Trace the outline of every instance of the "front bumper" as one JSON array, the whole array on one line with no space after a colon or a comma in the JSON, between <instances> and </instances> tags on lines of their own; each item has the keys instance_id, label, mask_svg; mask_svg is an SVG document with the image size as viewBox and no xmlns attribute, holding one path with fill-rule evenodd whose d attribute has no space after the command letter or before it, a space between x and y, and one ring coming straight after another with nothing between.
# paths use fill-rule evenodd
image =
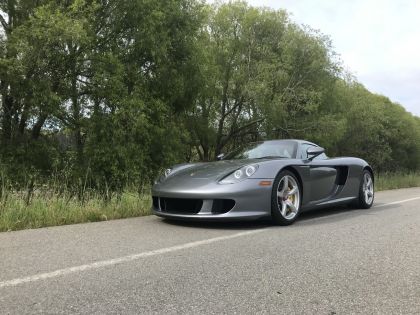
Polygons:
<instances>
[{"instance_id":1,"label":"front bumper","mask_svg":"<svg viewBox=\"0 0 420 315\"><path fill-rule=\"evenodd\" d=\"M259 186L259 182L265 179L247 179L241 182L234 184L223 185L206 181L201 179L192 179L187 186L181 187L173 184L169 185L155 185L152 190L152 195L154 200L152 210L155 215L172 219L191 220L218 221L249 220L253 220L271 215L271 198L272 186ZM233 201L233 206L215 207L216 203L220 203L221 200L229 201ZM166 200L176 201L176 207L167 207ZM197 201L197 206L191 206L190 200ZM183 200L187 201L184 209L182 205Z\"/></svg>"}]
</instances>

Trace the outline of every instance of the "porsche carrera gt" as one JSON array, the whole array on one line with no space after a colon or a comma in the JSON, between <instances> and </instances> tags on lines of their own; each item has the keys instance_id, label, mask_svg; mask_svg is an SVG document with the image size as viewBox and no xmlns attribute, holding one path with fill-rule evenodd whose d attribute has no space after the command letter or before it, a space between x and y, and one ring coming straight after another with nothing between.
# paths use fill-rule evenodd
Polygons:
<instances>
[{"instance_id":1,"label":"porsche carrera gt","mask_svg":"<svg viewBox=\"0 0 420 315\"><path fill-rule=\"evenodd\" d=\"M362 159L350 157L329 158L323 148L311 142L300 140L273 140L248 144L226 155L219 155L218 161L175 165L166 171L156 181L152 189L153 205L153 213L161 217L186 220L250 220L270 216L276 224L288 225L294 222L302 212L314 209L345 204L352 204L359 208L370 208L374 201L374 176L372 167Z\"/></svg>"}]
</instances>

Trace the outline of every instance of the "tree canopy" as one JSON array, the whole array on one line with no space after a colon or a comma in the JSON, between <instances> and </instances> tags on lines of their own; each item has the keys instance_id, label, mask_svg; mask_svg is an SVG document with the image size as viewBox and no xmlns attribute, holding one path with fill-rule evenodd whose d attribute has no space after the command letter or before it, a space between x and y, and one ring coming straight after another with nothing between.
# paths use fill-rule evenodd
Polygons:
<instances>
[{"instance_id":1,"label":"tree canopy","mask_svg":"<svg viewBox=\"0 0 420 315\"><path fill-rule=\"evenodd\" d=\"M41 180L58 173L67 185L88 185L94 189L120 190L129 184L149 184L159 171L173 163L197 160L212 160L219 154L249 141L279 138L301 138L313 141L325 147L330 155L358 156L367 160L379 171L400 171L417 170L420 166L420 119L386 97L372 93L345 71L333 50L329 38L310 28L293 23L286 11L252 7L241 1L210 5L197 0L174 0L166 1L144 0L127 1L117 0L0 0L0 165L19 187L29 176Z\"/></svg>"}]
</instances>

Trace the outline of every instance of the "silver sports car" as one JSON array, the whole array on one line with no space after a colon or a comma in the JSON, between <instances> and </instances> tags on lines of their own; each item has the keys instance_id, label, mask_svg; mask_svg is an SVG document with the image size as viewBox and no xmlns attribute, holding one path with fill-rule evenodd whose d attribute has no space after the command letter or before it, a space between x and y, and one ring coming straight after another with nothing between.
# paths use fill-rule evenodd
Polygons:
<instances>
[{"instance_id":1,"label":"silver sports car","mask_svg":"<svg viewBox=\"0 0 420 315\"><path fill-rule=\"evenodd\" d=\"M278 224L285 225L293 223L302 211L342 204L353 204L360 208L370 208L374 200L374 180L373 171L367 162L361 159L348 157L330 158L325 155L324 149L311 142L299 140L273 140L263 142L251 143L225 156L219 156L219 161L203 163L180 164L166 170L152 188L154 214L167 218L189 220L240 220L270 217Z\"/></svg>"}]
</instances>

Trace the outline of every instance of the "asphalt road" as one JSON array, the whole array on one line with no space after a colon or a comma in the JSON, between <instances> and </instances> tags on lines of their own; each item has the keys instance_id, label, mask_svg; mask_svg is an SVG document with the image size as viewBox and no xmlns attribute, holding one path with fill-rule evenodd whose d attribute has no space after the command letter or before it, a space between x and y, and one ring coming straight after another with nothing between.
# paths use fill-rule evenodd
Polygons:
<instances>
[{"instance_id":1,"label":"asphalt road","mask_svg":"<svg viewBox=\"0 0 420 315\"><path fill-rule=\"evenodd\" d=\"M420 188L415 188L377 193L374 209L366 210L334 209L317 211L302 216L292 227L275 227L265 222L233 224L174 224L153 216L149 217L6 233L0 233L0 314L46 313L51 314L74 313L97 314L185 314L244 313L304 314L420 314Z\"/></svg>"}]
</instances>

